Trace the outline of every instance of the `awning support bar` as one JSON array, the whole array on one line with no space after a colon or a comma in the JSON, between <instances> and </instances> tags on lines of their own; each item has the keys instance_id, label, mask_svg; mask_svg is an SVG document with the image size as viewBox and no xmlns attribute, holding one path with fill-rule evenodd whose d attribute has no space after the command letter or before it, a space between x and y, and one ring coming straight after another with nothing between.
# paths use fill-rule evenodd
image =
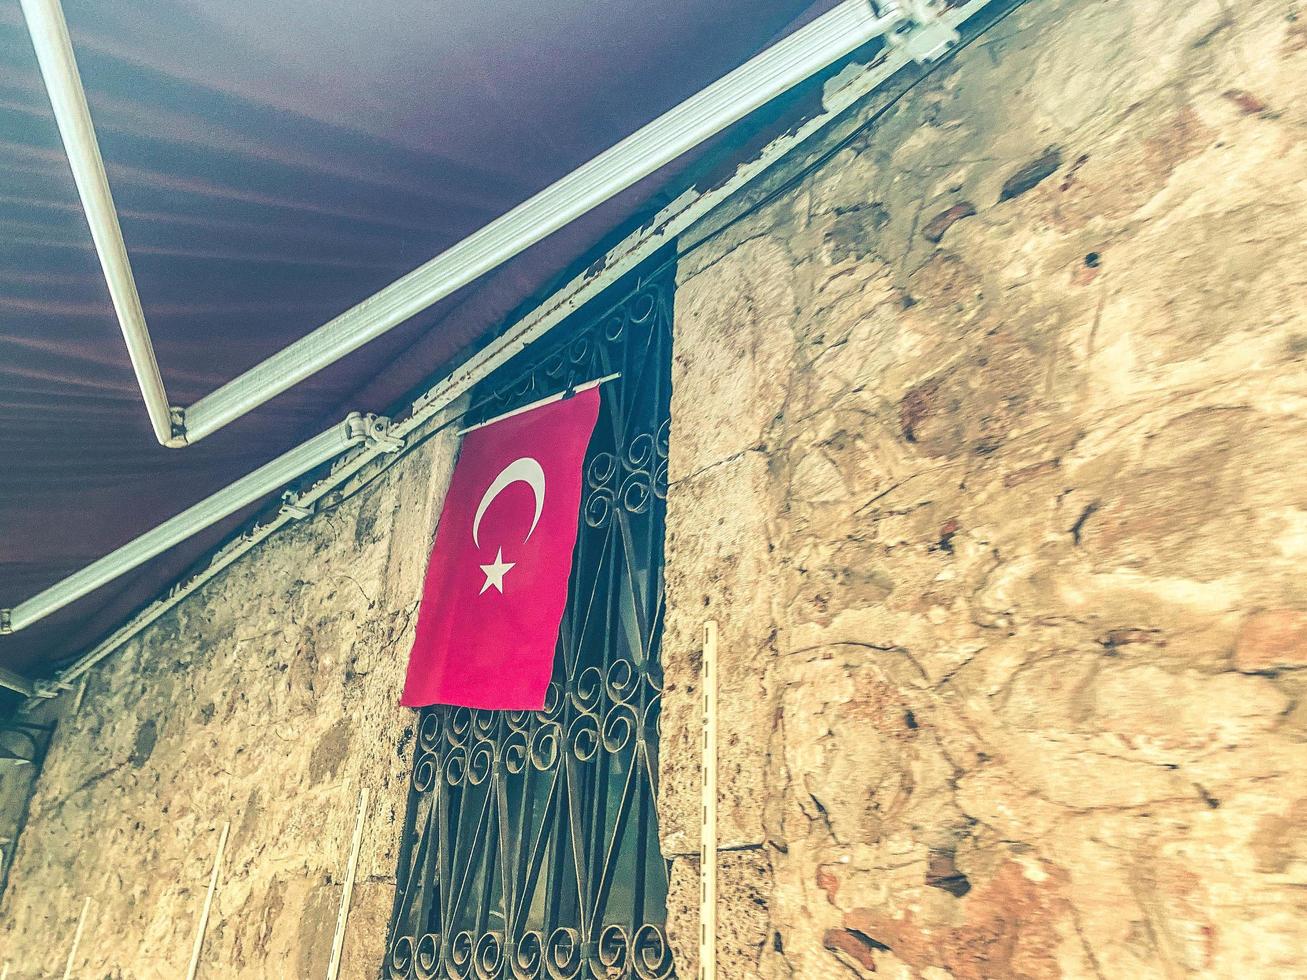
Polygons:
<instances>
[{"instance_id":1,"label":"awning support bar","mask_svg":"<svg viewBox=\"0 0 1307 980\"><path fill-rule=\"evenodd\" d=\"M140 565L214 523L263 498L355 446L376 441L387 451L396 451L399 447L389 433L389 419L351 413L347 418L161 524L9 610L0 610L0 632L15 632L29 626Z\"/></svg>"},{"instance_id":2,"label":"awning support bar","mask_svg":"<svg viewBox=\"0 0 1307 980\"><path fill-rule=\"evenodd\" d=\"M181 415L173 416L152 345L68 31L59 0L20 0L33 45L112 301L155 436L164 446L179 447L186 444L183 435L175 426Z\"/></svg>"},{"instance_id":3,"label":"awning support bar","mask_svg":"<svg viewBox=\"0 0 1307 980\"><path fill-rule=\"evenodd\" d=\"M0 668L0 687L13 691L27 698L35 697L35 686L32 681L8 669Z\"/></svg>"}]
</instances>

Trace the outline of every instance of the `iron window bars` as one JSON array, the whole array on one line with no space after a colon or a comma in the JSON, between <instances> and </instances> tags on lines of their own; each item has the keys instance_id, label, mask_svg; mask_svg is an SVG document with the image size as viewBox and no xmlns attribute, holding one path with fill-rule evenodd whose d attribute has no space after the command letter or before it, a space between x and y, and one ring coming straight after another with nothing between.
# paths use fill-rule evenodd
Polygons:
<instances>
[{"instance_id":1,"label":"iron window bars","mask_svg":"<svg viewBox=\"0 0 1307 980\"><path fill-rule=\"evenodd\" d=\"M670 262L643 277L637 273L577 315L480 385L470 422L490 418L577 384L619 372L620 379L601 386L601 412L584 464L585 486L569 591L546 708L539 712L504 712L436 707L421 711L386 964L390 978L670 978L675 974L665 932L668 863L660 854L656 815L658 723L662 679L659 654L663 617L663 546L670 412L671 323L674 268Z\"/></svg>"}]
</instances>

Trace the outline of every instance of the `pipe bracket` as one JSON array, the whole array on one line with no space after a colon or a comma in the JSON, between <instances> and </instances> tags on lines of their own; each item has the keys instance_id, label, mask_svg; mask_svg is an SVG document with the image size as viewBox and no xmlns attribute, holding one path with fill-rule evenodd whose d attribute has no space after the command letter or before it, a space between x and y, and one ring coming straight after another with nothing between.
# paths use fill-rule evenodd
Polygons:
<instances>
[{"instance_id":1,"label":"pipe bracket","mask_svg":"<svg viewBox=\"0 0 1307 980\"><path fill-rule=\"evenodd\" d=\"M280 514L296 520L302 520L314 515L314 510L312 506L306 507L300 504L298 495L293 491L285 491L282 496L283 502L280 508Z\"/></svg>"},{"instance_id":2,"label":"pipe bracket","mask_svg":"<svg viewBox=\"0 0 1307 980\"><path fill-rule=\"evenodd\" d=\"M393 453L398 452L404 448L405 442L402 437L392 434L391 429L391 418L382 416L369 415L364 416L364 421L366 425L365 433L368 447L382 453Z\"/></svg>"},{"instance_id":3,"label":"pipe bracket","mask_svg":"<svg viewBox=\"0 0 1307 980\"><path fill-rule=\"evenodd\" d=\"M929 64L943 58L960 40L959 33L941 18L945 6L938 0L871 0L873 9L879 16L897 21L886 35L888 44L899 49L908 57L919 64Z\"/></svg>"},{"instance_id":4,"label":"pipe bracket","mask_svg":"<svg viewBox=\"0 0 1307 980\"><path fill-rule=\"evenodd\" d=\"M166 444L169 448L181 448L188 445L186 430L186 410L184 406L173 405L169 407L169 416L171 437Z\"/></svg>"}]
</instances>

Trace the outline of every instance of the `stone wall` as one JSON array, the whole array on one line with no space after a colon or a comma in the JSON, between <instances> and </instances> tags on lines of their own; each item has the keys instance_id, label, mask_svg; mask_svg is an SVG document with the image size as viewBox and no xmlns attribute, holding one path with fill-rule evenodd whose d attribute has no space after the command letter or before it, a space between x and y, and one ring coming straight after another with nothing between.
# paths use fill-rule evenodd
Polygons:
<instances>
[{"instance_id":1,"label":"stone wall","mask_svg":"<svg viewBox=\"0 0 1307 980\"><path fill-rule=\"evenodd\" d=\"M223 822L231 823L223 874L208 928L201 977L292 978L326 976L361 787L372 792L340 976L367 979L378 975L393 895L399 833L404 820L415 713L397 706L425 564L452 461L453 440L442 434L417 450L352 499L283 533L224 573L94 671L78 711L72 694L54 702L62 716L35 794L0 913L0 961L10 962L10 980L61 977L85 896L93 899L72 975L102 978L183 978Z\"/></svg>"},{"instance_id":2,"label":"stone wall","mask_svg":"<svg viewBox=\"0 0 1307 980\"><path fill-rule=\"evenodd\" d=\"M661 830L674 870L669 912L681 977L694 976L697 921L699 635L707 617L721 625L721 977L1103 978L1307 976L1307 671L1307 370L1307 7L1292 1L1037 0L1014 10L936 73L906 75L689 237L705 241L680 263L668 529ZM0 954L16 980L60 975L83 898L94 899L74 975L139 979L183 976L220 826L233 827L201 975L256 978L324 975L360 786L373 792L342 976L377 975L406 800L413 713L395 707L424 564L453 450L444 437L415 452L360 495L280 536L220 577L96 670L80 707L67 696L0 913Z\"/></svg>"},{"instance_id":3,"label":"stone wall","mask_svg":"<svg viewBox=\"0 0 1307 980\"><path fill-rule=\"evenodd\" d=\"M1307 576L1307 5L1291 1L1047 0L1022 6L891 106L887 94L854 111L827 161L756 209L746 200L702 230L708 241L681 265L677 310L663 761L663 844L674 859L673 932L683 975L693 975L697 910L699 636L706 617L721 624L721 677L721 969L723 977L1128 978L1307 977Z\"/></svg>"}]
</instances>

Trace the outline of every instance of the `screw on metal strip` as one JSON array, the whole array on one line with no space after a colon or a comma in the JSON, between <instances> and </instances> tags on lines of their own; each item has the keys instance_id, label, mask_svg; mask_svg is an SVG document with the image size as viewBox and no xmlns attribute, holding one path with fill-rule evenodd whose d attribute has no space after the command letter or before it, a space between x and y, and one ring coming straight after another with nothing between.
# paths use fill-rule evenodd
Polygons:
<instances>
[{"instance_id":1,"label":"screw on metal strip","mask_svg":"<svg viewBox=\"0 0 1307 980\"><path fill-rule=\"evenodd\" d=\"M188 443L186 427L186 410L184 406L169 406L169 413L170 429L172 438L169 442L169 446L174 448L186 445Z\"/></svg>"},{"instance_id":2,"label":"screw on metal strip","mask_svg":"<svg viewBox=\"0 0 1307 980\"><path fill-rule=\"evenodd\" d=\"M312 506L303 506L299 501L299 496L293 491L288 490L282 494L282 503L279 510L279 514L298 520L303 520L313 515L314 511Z\"/></svg>"},{"instance_id":3,"label":"screw on metal strip","mask_svg":"<svg viewBox=\"0 0 1307 980\"><path fill-rule=\"evenodd\" d=\"M899 21L886 34L887 42L917 63L926 64L943 58L960 40L958 32L942 20L943 5L937 0L871 0L872 8L880 18Z\"/></svg>"},{"instance_id":4,"label":"screw on metal strip","mask_svg":"<svg viewBox=\"0 0 1307 980\"><path fill-rule=\"evenodd\" d=\"M364 416L366 427L365 433L368 446L385 453L392 453L400 451L404 446L404 439L391 433L391 419L383 416L369 415Z\"/></svg>"}]
</instances>

